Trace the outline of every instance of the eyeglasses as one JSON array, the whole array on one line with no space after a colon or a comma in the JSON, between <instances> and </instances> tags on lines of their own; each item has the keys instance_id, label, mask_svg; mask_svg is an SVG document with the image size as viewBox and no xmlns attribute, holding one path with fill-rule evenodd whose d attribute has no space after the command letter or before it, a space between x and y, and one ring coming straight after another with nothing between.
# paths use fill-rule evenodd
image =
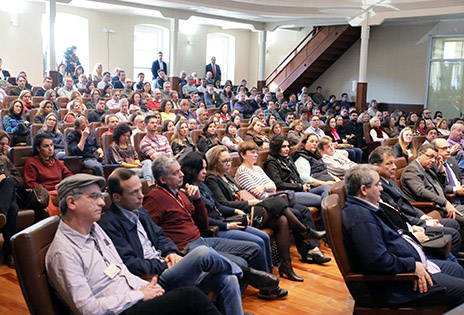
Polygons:
<instances>
[{"instance_id":1,"label":"eyeglasses","mask_svg":"<svg viewBox=\"0 0 464 315\"><path fill-rule=\"evenodd\" d=\"M90 199L92 199L94 201L98 201L100 199L104 199L102 193L98 193L94 192L96 193L92 193L86 196L87 197Z\"/></svg>"},{"instance_id":2,"label":"eyeglasses","mask_svg":"<svg viewBox=\"0 0 464 315\"><path fill-rule=\"evenodd\" d=\"M232 163L232 159L223 159L225 160L221 160L218 162L224 164L231 163Z\"/></svg>"},{"instance_id":3,"label":"eyeglasses","mask_svg":"<svg viewBox=\"0 0 464 315\"><path fill-rule=\"evenodd\" d=\"M424 154L427 158L431 159L435 159L437 156L438 155L434 155L432 154L433 155L428 154Z\"/></svg>"}]
</instances>

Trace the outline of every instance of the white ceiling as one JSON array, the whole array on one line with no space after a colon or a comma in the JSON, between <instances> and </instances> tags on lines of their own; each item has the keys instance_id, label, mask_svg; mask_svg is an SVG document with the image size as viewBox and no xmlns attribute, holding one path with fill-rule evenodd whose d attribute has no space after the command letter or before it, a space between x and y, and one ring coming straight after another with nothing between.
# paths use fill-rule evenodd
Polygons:
<instances>
[{"instance_id":1,"label":"white ceiling","mask_svg":"<svg viewBox=\"0 0 464 315\"><path fill-rule=\"evenodd\" d=\"M56 0L75 6L107 11L117 13L170 18L175 17L186 20L193 16L197 23L218 25L227 28L248 28L258 30L273 30L279 27L288 28L309 27L315 25L351 24L358 25L364 13L368 12L368 20L370 25L379 25L385 21L392 22L421 22L464 19L464 0L303 0L172 0L168 1L150 0Z\"/></svg>"}]
</instances>

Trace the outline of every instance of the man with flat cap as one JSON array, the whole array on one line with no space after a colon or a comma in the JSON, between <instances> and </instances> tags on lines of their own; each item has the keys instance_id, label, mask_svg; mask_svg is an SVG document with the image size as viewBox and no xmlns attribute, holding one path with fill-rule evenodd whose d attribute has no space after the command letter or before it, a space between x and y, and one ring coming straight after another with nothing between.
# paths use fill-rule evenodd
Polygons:
<instances>
[{"instance_id":1,"label":"man with flat cap","mask_svg":"<svg viewBox=\"0 0 464 315\"><path fill-rule=\"evenodd\" d=\"M61 298L74 314L105 314L109 313L122 314L220 314L213 304L199 289L192 287L187 287L174 290L165 294L164 290L157 282L156 276L149 282L145 281L130 273L122 261L111 240L96 222L100 219L104 201L100 190L105 186L104 178L86 174L77 174L63 180L58 186L59 209L62 217L54 239L46 255L46 268L49 280Z\"/></svg>"}]
</instances>

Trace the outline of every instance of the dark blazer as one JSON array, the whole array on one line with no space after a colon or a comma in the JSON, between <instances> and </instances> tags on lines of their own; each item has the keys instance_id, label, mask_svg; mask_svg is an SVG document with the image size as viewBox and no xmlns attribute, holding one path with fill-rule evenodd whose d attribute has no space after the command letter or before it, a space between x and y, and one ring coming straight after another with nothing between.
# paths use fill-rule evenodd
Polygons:
<instances>
[{"instance_id":1,"label":"dark blazer","mask_svg":"<svg viewBox=\"0 0 464 315\"><path fill-rule=\"evenodd\" d=\"M153 77L152 79L155 80L158 76L158 71L160 68L159 60L157 58L152 64L151 70ZM163 61L162 61L164 72L165 70L166 75L168 75L168 71L167 64Z\"/></svg>"},{"instance_id":2,"label":"dark blazer","mask_svg":"<svg viewBox=\"0 0 464 315\"><path fill-rule=\"evenodd\" d=\"M227 224L225 221L225 217L233 216L235 213L235 209L231 207L225 206L220 204L216 201L212 192L205 183L200 183L198 186L207 210L208 214L209 224L218 226L220 230L227 230Z\"/></svg>"},{"instance_id":3,"label":"dark blazer","mask_svg":"<svg viewBox=\"0 0 464 315\"><path fill-rule=\"evenodd\" d=\"M440 176L432 170L424 170L416 159L405 168L401 177L401 182L402 190L410 201L431 201L436 203L443 210L447 202L446 197L441 185Z\"/></svg>"},{"instance_id":4,"label":"dark blazer","mask_svg":"<svg viewBox=\"0 0 464 315\"><path fill-rule=\"evenodd\" d=\"M217 202L228 207L237 208L248 212L249 208L247 201L236 201L234 197L233 193L226 182L218 175L209 175L206 179L205 183L212 192ZM229 182L236 184L234 180L226 173L225 176Z\"/></svg>"},{"instance_id":5,"label":"dark blazer","mask_svg":"<svg viewBox=\"0 0 464 315\"><path fill-rule=\"evenodd\" d=\"M110 209L103 214L99 222L100 225L112 240L116 248L124 263L132 273L136 275L149 274L156 274L160 275L167 267L166 263L157 259L144 259L143 249L138 236L137 225L130 221L113 202ZM179 254L179 250L172 240L163 235L163 229L155 224L146 210L142 208L139 211L139 219L144 228L151 243L156 249L161 251L163 258L172 253Z\"/></svg>"},{"instance_id":6,"label":"dark blazer","mask_svg":"<svg viewBox=\"0 0 464 315\"><path fill-rule=\"evenodd\" d=\"M273 180L276 185L277 190L293 190L299 192L303 191L303 183L301 179L298 174L298 171L293 161L294 160L289 159L287 165L289 167L282 167L278 160L270 154L264 164L264 169L267 175ZM294 182L290 182L293 177Z\"/></svg>"},{"instance_id":7,"label":"dark blazer","mask_svg":"<svg viewBox=\"0 0 464 315\"><path fill-rule=\"evenodd\" d=\"M425 225L425 221L420 219L420 217L426 214L419 209L414 207L410 202L406 196L395 183L391 179L388 183L382 176L381 179L383 190L381 194L381 199L392 206L403 212L403 213L409 220L412 224L424 227Z\"/></svg>"},{"instance_id":8,"label":"dark blazer","mask_svg":"<svg viewBox=\"0 0 464 315\"><path fill-rule=\"evenodd\" d=\"M352 196L348 196L346 203L342 211L343 237L347 253L352 260L354 269L361 273L388 274L411 272L415 271L415 262L421 260L415 248L398 233L383 210ZM402 304L416 299L421 296L417 291L413 291L412 284L406 285L402 282L394 281L388 282L365 282L369 295L365 294L365 290L359 289L360 285L352 282L347 284L351 294L360 306L386 306ZM443 286L437 284L428 288L428 294L442 290Z\"/></svg>"},{"instance_id":9,"label":"dark blazer","mask_svg":"<svg viewBox=\"0 0 464 315\"><path fill-rule=\"evenodd\" d=\"M10 71L4 70L2 70L2 73L5 79L7 79L11 76L9 72Z\"/></svg>"},{"instance_id":10,"label":"dark blazer","mask_svg":"<svg viewBox=\"0 0 464 315\"><path fill-rule=\"evenodd\" d=\"M451 169L454 173L456 177L459 181L461 185L462 185L464 181L463 180L462 173L457 161L454 157L450 157L449 159L448 157L447 163L450 167ZM445 174L444 183L447 186L449 186L449 182L447 177L446 175L446 171L443 173ZM449 191L449 187L448 189L445 191Z\"/></svg>"},{"instance_id":11,"label":"dark blazer","mask_svg":"<svg viewBox=\"0 0 464 315\"><path fill-rule=\"evenodd\" d=\"M346 134L352 134L356 135L348 140L348 143L352 144L356 147L361 148L365 146L366 144L364 139L362 138L364 137L363 124L355 122L354 122L350 120L350 121L347 122L345 126Z\"/></svg>"},{"instance_id":12,"label":"dark blazer","mask_svg":"<svg viewBox=\"0 0 464 315\"><path fill-rule=\"evenodd\" d=\"M205 77L208 71L212 73L213 75L213 79L216 80L216 79L221 80L221 71L220 66L216 64L216 76L214 76L213 68L212 63L210 63L206 65L205 73Z\"/></svg>"}]
</instances>

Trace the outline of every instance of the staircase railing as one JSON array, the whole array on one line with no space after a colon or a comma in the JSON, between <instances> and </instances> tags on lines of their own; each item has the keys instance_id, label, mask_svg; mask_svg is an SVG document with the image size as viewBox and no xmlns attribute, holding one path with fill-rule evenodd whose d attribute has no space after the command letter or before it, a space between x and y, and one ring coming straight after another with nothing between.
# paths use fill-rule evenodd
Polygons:
<instances>
[{"instance_id":1,"label":"staircase railing","mask_svg":"<svg viewBox=\"0 0 464 315\"><path fill-rule=\"evenodd\" d=\"M274 80L274 79L286 66L306 45L322 28L323 27L314 27L312 31L295 47L273 71L267 76L265 80L266 84L268 84Z\"/></svg>"}]
</instances>

